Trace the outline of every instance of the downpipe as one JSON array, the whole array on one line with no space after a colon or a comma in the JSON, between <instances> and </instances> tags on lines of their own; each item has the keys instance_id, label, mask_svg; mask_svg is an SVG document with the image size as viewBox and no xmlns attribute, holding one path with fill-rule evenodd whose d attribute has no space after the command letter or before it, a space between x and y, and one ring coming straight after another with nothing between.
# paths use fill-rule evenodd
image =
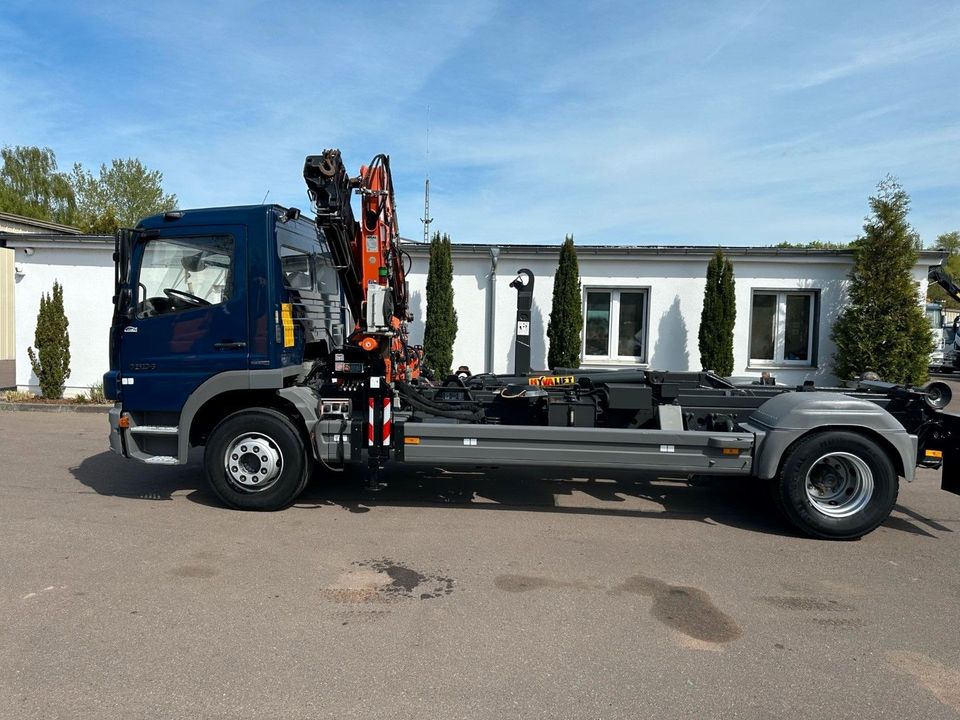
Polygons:
<instances>
[{"instance_id":1,"label":"downpipe","mask_svg":"<svg viewBox=\"0 0 960 720\"><path fill-rule=\"evenodd\" d=\"M494 354L496 307L496 274L500 251L499 247L490 247L491 267L488 279L488 301L487 305L488 311L486 326L486 362L485 373L494 373Z\"/></svg>"}]
</instances>

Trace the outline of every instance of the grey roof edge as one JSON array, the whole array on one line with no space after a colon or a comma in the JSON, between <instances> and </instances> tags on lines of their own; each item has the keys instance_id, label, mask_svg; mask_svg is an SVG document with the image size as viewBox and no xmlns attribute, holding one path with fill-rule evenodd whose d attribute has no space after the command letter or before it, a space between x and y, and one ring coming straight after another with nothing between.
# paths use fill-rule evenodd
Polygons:
<instances>
[{"instance_id":1,"label":"grey roof edge","mask_svg":"<svg viewBox=\"0 0 960 720\"><path fill-rule=\"evenodd\" d=\"M75 227L29 217L5 212L0 212L0 218L12 222L34 226L54 231L62 235L81 235L82 231ZM22 234L35 234L27 232Z\"/></svg>"},{"instance_id":2,"label":"grey roof edge","mask_svg":"<svg viewBox=\"0 0 960 720\"><path fill-rule=\"evenodd\" d=\"M92 246L103 245L114 246L114 237L110 235L70 235L54 233L0 233L0 247L25 247L35 245L88 245Z\"/></svg>"},{"instance_id":3,"label":"grey roof edge","mask_svg":"<svg viewBox=\"0 0 960 720\"><path fill-rule=\"evenodd\" d=\"M578 256L606 256L613 257L632 256L690 256L707 257L713 255L719 246L620 245L581 245L576 248ZM733 257L815 257L819 258L850 257L854 254L851 249L835 250L827 249L742 246L720 246L725 255ZM489 256L492 248L498 248L502 255L522 255L527 256L546 255L559 255L560 245L520 245L464 244L452 243L452 249L455 255ZM429 254L429 244L421 242L409 242L404 239L402 248L412 254ZM943 260L947 254L943 249L924 249L919 251L919 258L926 260Z\"/></svg>"}]
</instances>

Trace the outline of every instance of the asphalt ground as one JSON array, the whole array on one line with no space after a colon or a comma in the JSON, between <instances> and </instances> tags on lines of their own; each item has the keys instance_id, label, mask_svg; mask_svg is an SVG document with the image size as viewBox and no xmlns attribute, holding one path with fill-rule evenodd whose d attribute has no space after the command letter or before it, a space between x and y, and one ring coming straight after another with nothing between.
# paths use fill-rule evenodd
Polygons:
<instances>
[{"instance_id":1,"label":"asphalt ground","mask_svg":"<svg viewBox=\"0 0 960 720\"><path fill-rule=\"evenodd\" d=\"M858 542L822 542L799 537L773 515L751 483L727 482L687 487L681 483L633 478L563 480L534 471L492 470L459 473L405 468L387 475L387 488L374 494L343 478L310 487L295 507L273 514L242 513L221 508L205 487L199 462L172 468L142 466L108 453L104 415L0 412L0 718L957 718L960 710L960 498L939 490L939 473L926 471L903 488L896 510L885 525Z\"/></svg>"}]
</instances>

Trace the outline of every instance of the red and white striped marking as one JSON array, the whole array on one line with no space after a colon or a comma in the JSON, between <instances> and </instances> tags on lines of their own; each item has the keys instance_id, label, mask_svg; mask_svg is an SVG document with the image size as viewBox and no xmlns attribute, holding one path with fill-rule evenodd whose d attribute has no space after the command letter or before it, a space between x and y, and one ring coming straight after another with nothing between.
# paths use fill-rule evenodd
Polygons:
<instances>
[{"instance_id":1,"label":"red and white striped marking","mask_svg":"<svg viewBox=\"0 0 960 720\"><path fill-rule=\"evenodd\" d=\"M392 402L390 397L382 398L383 406L383 433L382 446L390 446L391 430L392 426L391 407ZM368 445L374 445L374 420L375 398L369 398L368 419Z\"/></svg>"},{"instance_id":2,"label":"red and white striped marking","mask_svg":"<svg viewBox=\"0 0 960 720\"><path fill-rule=\"evenodd\" d=\"M383 398L383 446L390 446L392 424L391 409L392 402L390 398Z\"/></svg>"}]
</instances>

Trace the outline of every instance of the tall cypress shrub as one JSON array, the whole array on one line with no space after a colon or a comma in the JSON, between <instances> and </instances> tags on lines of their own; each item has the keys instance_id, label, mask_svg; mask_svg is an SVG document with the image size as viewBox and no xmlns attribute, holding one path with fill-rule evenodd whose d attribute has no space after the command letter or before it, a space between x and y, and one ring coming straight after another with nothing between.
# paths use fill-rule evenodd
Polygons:
<instances>
[{"instance_id":1,"label":"tall cypress shrub","mask_svg":"<svg viewBox=\"0 0 960 720\"><path fill-rule=\"evenodd\" d=\"M448 235L437 232L433 235L430 246L428 271L426 287L426 300L427 304L423 343L426 366L433 371L437 379L444 379L450 374L453 358L453 346L457 333L457 316L454 306L452 253L451 242Z\"/></svg>"},{"instance_id":2,"label":"tall cypress shrub","mask_svg":"<svg viewBox=\"0 0 960 720\"><path fill-rule=\"evenodd\" d=\"M733 346L733 334L736 317L735 283L732 263L723 254L719 247L708 264L703 308L699 332L699 346L702 369L715 371L719 376L730 376L734 369Z\"/></svg>"},{"instance_id":3,"label":"tall cypress shrub","mask_svg":"<svg viewBox=\"0 0 960 720\"><path fill-rule=\"evenodd\" d=\"M577 256L572 235L567 235L561 247L557 272L554 279L552 304L547 331L549 341L548 364L551 369L559 367L578 368L580 364L581 334L583 323L581 288Z\"/></svg>"},{"instance_id":4,"label":"tall cypress shrub","mask_svg":"<svg viewBox=\"0 0 960 720\"><path fill-rule=\"evenodd\" d=\"M35 347L29 347L27 352L34 373L38 379L43 398L57 399L62 397L66 379L70 374L70 359L68 327L69 323L64 311L62 286L56 281L53 286L52 295L45 293L41 295L40 305L35 333Z\"/></svg>"},{"instance_id":5,"label":"tall cypress shrub","mask_svg":"<svg viewBox=\"0 0 960 720\"><path fill-rule=\"evenodd\" d=\"M912 274L920 247L919 237L907 222L910 198L894 177L889 176L879 183L876 195L870 198L871 215L866 218L862 235L852 244L856 261L849 277L848 302L833 326L832 337L837 347L834 359L834 370L840 378L849 379L871 370L888 382L920 384L927 379L929 356L933 346L932 337Z\"/></svg>"}]
</instances>

